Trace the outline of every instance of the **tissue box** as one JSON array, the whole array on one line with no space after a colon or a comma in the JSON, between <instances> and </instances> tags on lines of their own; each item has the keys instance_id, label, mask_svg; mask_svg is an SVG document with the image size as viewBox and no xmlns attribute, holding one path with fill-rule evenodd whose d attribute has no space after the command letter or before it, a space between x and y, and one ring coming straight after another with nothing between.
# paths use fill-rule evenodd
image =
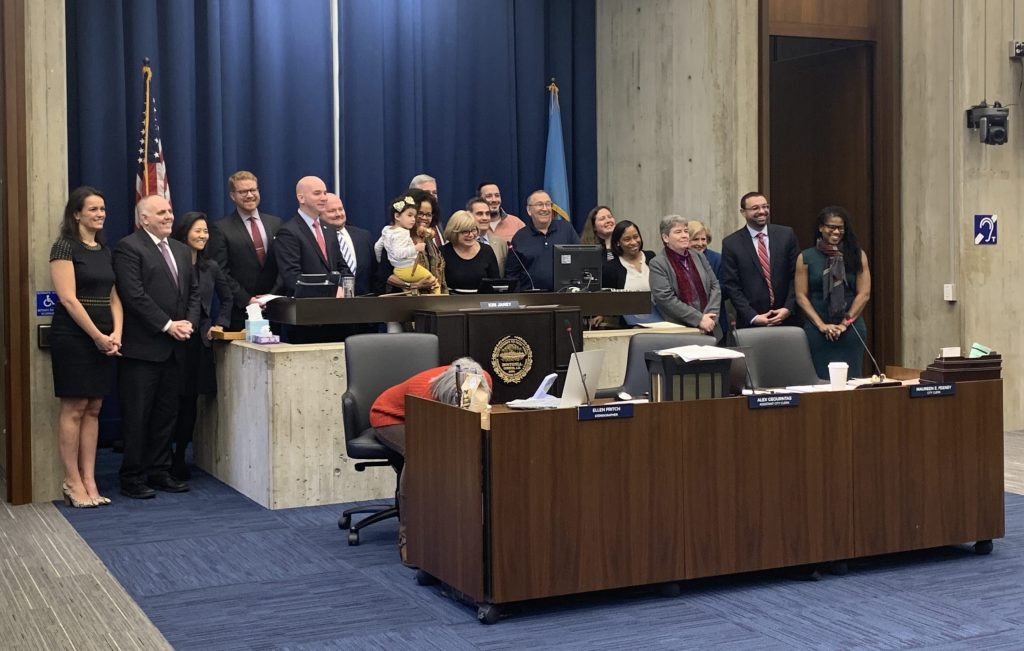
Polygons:
<instances>
[{"instance_id":1,"label":"tissue box","mask_svg":"<svg viewBox=\"0 0 1024 651\"><path fill-rule=\"evenodd\" d=\"M269 321L265 319L258 320L246 320L245 322L246 342L253 342L254 338L262 334L264 327L269 328Z\"/></svg>"}]
</instances>

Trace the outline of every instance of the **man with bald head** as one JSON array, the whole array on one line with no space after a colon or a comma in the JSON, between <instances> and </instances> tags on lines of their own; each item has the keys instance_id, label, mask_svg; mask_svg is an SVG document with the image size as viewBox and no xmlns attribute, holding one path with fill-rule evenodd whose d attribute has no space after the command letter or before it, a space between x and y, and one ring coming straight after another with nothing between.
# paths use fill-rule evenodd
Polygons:
<instances>
[{"instance_id":1,"label":"man with bald head","mask_svg":"<svg viewBox=\"0 0 1024 651\"><path fill-rule=\"evenodd\" d=\"M328 274L336 270L347 276L351 273L341 256L335 229L320 220L321 215L326 209L328 197L325 183L317 177L307 176L299 180L296 186L297 212L293 217L282 225L277 234L273 249L278 271L278 281L275 293L290 296L294 294L296 282L302 274Z\"/></svg>"},{"instance_id":2,"label":"man with bald head","mask_svg":"<svg viewBox=\"0 0 1024 651\"><path fill-rule=\"evenodd\" d=\"M124 452L120 474L121 493L134 499L154 498L155 491L180 492L189 490L188 484L174 479L169 474L172 459L171 442L178 409L180 388L187 341L198 326L200 307L198 280L193 271L190 248L170 237L174 219L169 201L156 195L142 198L136 206L136 231L122 239L112 255L117 289L124 311L123 334L119 374Z\"/></svg>"},{"instance_id":3,"label":"man with bald head","mask_svg":"<svg viewBox=\"0 0 1024 651\"><path fill-rule=\"evenodd\" d=\"M369 232L352 224L347 218L347 214L341 198L336 194L328 193L326 207L322 217L323 221L336 229L339 248L343 260L355 278L356 295L369 294L371 281L374 277L376 269L376 259L373 249L373 240Z\"/></svg>"}]
</instances>

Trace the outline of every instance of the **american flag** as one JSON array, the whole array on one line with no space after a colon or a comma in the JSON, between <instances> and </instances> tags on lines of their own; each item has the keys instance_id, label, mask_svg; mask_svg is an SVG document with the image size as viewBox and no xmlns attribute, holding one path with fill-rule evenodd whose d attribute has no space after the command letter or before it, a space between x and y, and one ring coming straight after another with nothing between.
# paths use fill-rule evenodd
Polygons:
<instances>
[{"instance_id":1,"label":"american flag","mask_svg":"<svg viewBox=\"0 0 1024 651\"><path fill-rule=\"evenodd\" d=\"M144 105L142 114L137 161L138 167L136 182L136 202L145 196L156 195L162 196L170 202L171 198L157 115L156 101L152 96L150 88L152 73L148 57L143 62L144 92Z\"/></svg>"}]
</instances>

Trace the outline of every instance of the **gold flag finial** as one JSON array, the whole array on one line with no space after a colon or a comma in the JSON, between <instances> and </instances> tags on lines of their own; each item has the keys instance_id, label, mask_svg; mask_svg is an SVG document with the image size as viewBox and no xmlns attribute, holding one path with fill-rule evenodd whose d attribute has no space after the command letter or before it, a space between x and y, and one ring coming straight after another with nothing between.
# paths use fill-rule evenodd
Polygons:
<instances>
[{"instance_id":1,"label":"gold flag finial","mask_svg":"<svg viewBox=\"0 0 1024 651\"><path fill-rule=\"evenodd\" d=\"M553 93L558 94L559 90L556 84L555 83L555 79L553 76L551 79L551 83L547 86L547 90L550 92L555 92Z\"/></svg>"}]
</instances>

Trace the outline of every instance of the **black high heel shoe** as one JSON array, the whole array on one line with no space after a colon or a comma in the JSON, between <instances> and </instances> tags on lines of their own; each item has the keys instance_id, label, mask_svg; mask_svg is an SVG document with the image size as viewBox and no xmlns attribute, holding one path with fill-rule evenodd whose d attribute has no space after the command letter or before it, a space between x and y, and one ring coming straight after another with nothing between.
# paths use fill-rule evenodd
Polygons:
<instances>
[{"instance_id":1,"label":"black high heel shoe","mask_svg":"<svg viewBox=\"0 0 1024 651\"><path fill-rule=\"evenodd\" d=\"M76 500L72 494L65 480L62 484L62 489L64 497L64 501L66 505L76 508L92 508L96 507L96 503L91 500L83 502Z\"/></svg>"}]
</instances>

